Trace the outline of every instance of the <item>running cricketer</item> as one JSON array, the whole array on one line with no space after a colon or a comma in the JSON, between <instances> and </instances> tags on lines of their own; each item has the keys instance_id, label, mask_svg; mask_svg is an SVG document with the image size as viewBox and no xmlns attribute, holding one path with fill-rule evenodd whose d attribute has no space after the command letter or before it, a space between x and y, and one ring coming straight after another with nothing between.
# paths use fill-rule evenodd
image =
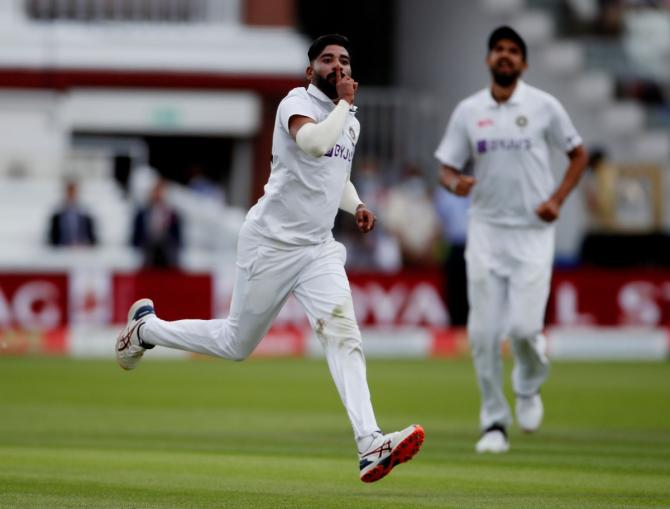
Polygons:
<instances>
[{"instance_id":1,"label":"running cricketer","mask_svg":"<svg viewBox=\"0 0 670 509\"><path fill-rule=\"evenodd\" d=\"M365 482L374 482L388 474L395 465L409 460L420 450L424 437L423 428L417 424L391 434L382 434L375 418L366 378L366 368L360 331L355 318L350 287L344 268L346 253L343 245L334 240L331 232L338 208L352 214L360 231L367 234L375 225L375 215L363 204L350 180L351 165L360 130L354 105L358 84L352 77L348 38L338 35L324 35L314 41L308 51L307 88L294 88L281 102L277 110L273 138L271 173L262 197L249 211L239 234L235 283L230 313L228 319L163 321L157 317L151 299L140 299L130 308L127 325L117 338L116 351L118 364L125 369L135 369L145 351L157 345L241 361L249 356L267 332L289 295L293 294L306 312L310 323L325 351L330 371L351 423L359 453L360 479Z\"/></svg>"},{"instance_id":2,"label":"running cricketer","mask_svg":"<svg viewBox=\"0 0 670 509\"><path fill-rule=\"evenodd\" d=\"M550 286L554 252L555 223L562 205L581 177L587 162L587 154L580 137L563 107L554 97L523 82L520 77L527 68L527 49L523 38L510 27L504 26L492 31L488 41L487 63L492 77L491 85L460 102L453 113L435 155L441 164L439 181L448 191L460 196L472 196L467 233L466 260L470 309L467 328L481 396L480 423L482 435L475 448L477 452L503 453L509 449L507 430L512 422L510 408L503 392L501 342L506 337L510 339L514 358L512 380L516 401L515 410L517 423L526 433L538 430L545 412L539 391L548 374L545 339L543 335L544 317ZM565 173L557 187L550 165L550 145L566 153L570 162ZM460 172L469 161L473 164L473 177Z\"/></svg>"}]
</instances>

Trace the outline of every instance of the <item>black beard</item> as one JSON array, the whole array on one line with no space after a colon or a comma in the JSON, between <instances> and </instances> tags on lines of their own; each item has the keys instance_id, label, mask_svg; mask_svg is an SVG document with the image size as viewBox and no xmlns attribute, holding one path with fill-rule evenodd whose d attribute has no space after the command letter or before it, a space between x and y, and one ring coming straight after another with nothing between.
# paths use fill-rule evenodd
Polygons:
<instances>
[{"instance_id":1,"label":"black beard","mask_svg":"<svg viewBox=\"0 0 670 509\"><path fill-rule=\"evenodd\" d=\"M338 98L337 90L335 85L328 80L328 78L325 78L315 73L312 83L325 94L325 95L334 100Z\"/></svg>"},{"instance_id":2,"label":"black beard","mask_svg":"<svg viewBox=\"0 0 670 509\"><path fill-rule=\"evenodd\" d=\"M505 73L505 74L497 72L493 69L491 72L494 82L498 85L504 88L510 87L512 85L517 81L520 75L520 72Z\"/></svg>"}]
</instances>

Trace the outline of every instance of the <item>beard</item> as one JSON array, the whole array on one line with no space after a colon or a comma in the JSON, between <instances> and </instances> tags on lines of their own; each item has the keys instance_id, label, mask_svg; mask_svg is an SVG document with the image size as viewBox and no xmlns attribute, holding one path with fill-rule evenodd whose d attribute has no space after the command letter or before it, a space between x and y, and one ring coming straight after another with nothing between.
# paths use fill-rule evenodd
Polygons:
<instances>
[{"instance_id":1,"label":"beard","mask_svg":"<svg viewBox=\"0 0 670 509\"><path fill-rule=\"evenodd\" d=\"M315 73L312 83L325 94L325 95L334 100L338 98L338 95L336 87L334 83L335 73L333 73L325 77L323 77ZM329 81L332 77L333 82Z\"/></svg>"},{"instance_id":2,"label":"beard","mask_svg":"<svg viewBox=\"0 0 670 509\"><path fill-rule=\"evenodd\" d=\"M517 81L521 74L519 71L503 72L496 71L495 69L491 69L491 74L495 83L500 86L505 88L511 86Z\"/></svg>"}]
</instances>

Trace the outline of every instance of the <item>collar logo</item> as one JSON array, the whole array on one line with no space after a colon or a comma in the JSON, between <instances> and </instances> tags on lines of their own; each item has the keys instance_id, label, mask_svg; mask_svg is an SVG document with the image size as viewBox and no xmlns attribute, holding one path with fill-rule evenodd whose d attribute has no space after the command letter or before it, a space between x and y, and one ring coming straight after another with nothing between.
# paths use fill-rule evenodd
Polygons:
<instances>
[{"instance_id":1,"label":"collar logo","mask_svg":"<svg viewBox=\"0 0 670 509\"><path fill-rule=\"evenodd\" d=\"M515 121L517 126L522 127L523 127L527 126L528 122L528 118L523 115L521 115L517 117Z\"/></svg>"}]
</instances>

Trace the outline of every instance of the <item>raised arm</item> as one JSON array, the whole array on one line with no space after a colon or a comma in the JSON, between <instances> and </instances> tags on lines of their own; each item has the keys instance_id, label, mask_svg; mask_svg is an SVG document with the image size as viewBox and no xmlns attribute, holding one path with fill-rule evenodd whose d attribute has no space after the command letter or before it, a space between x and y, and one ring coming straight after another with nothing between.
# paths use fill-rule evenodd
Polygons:
<instances>
[{"instance_id":1,"label":"raised arm","mask_svg":"<svg viewBox=\"0 0 670 509\"><path fill-rule=\"evenodd\" d=\"M333 148L340 136L345 123L348 117L350 107L353 103L358 84L349 76L338 74L336 85L339 99L337 105L329 115L322 121L317 123L311 118L299 115L292 116L289 120L289 133L303 151L314 157L320 157Z\"/></svg>"}]
</instances>

